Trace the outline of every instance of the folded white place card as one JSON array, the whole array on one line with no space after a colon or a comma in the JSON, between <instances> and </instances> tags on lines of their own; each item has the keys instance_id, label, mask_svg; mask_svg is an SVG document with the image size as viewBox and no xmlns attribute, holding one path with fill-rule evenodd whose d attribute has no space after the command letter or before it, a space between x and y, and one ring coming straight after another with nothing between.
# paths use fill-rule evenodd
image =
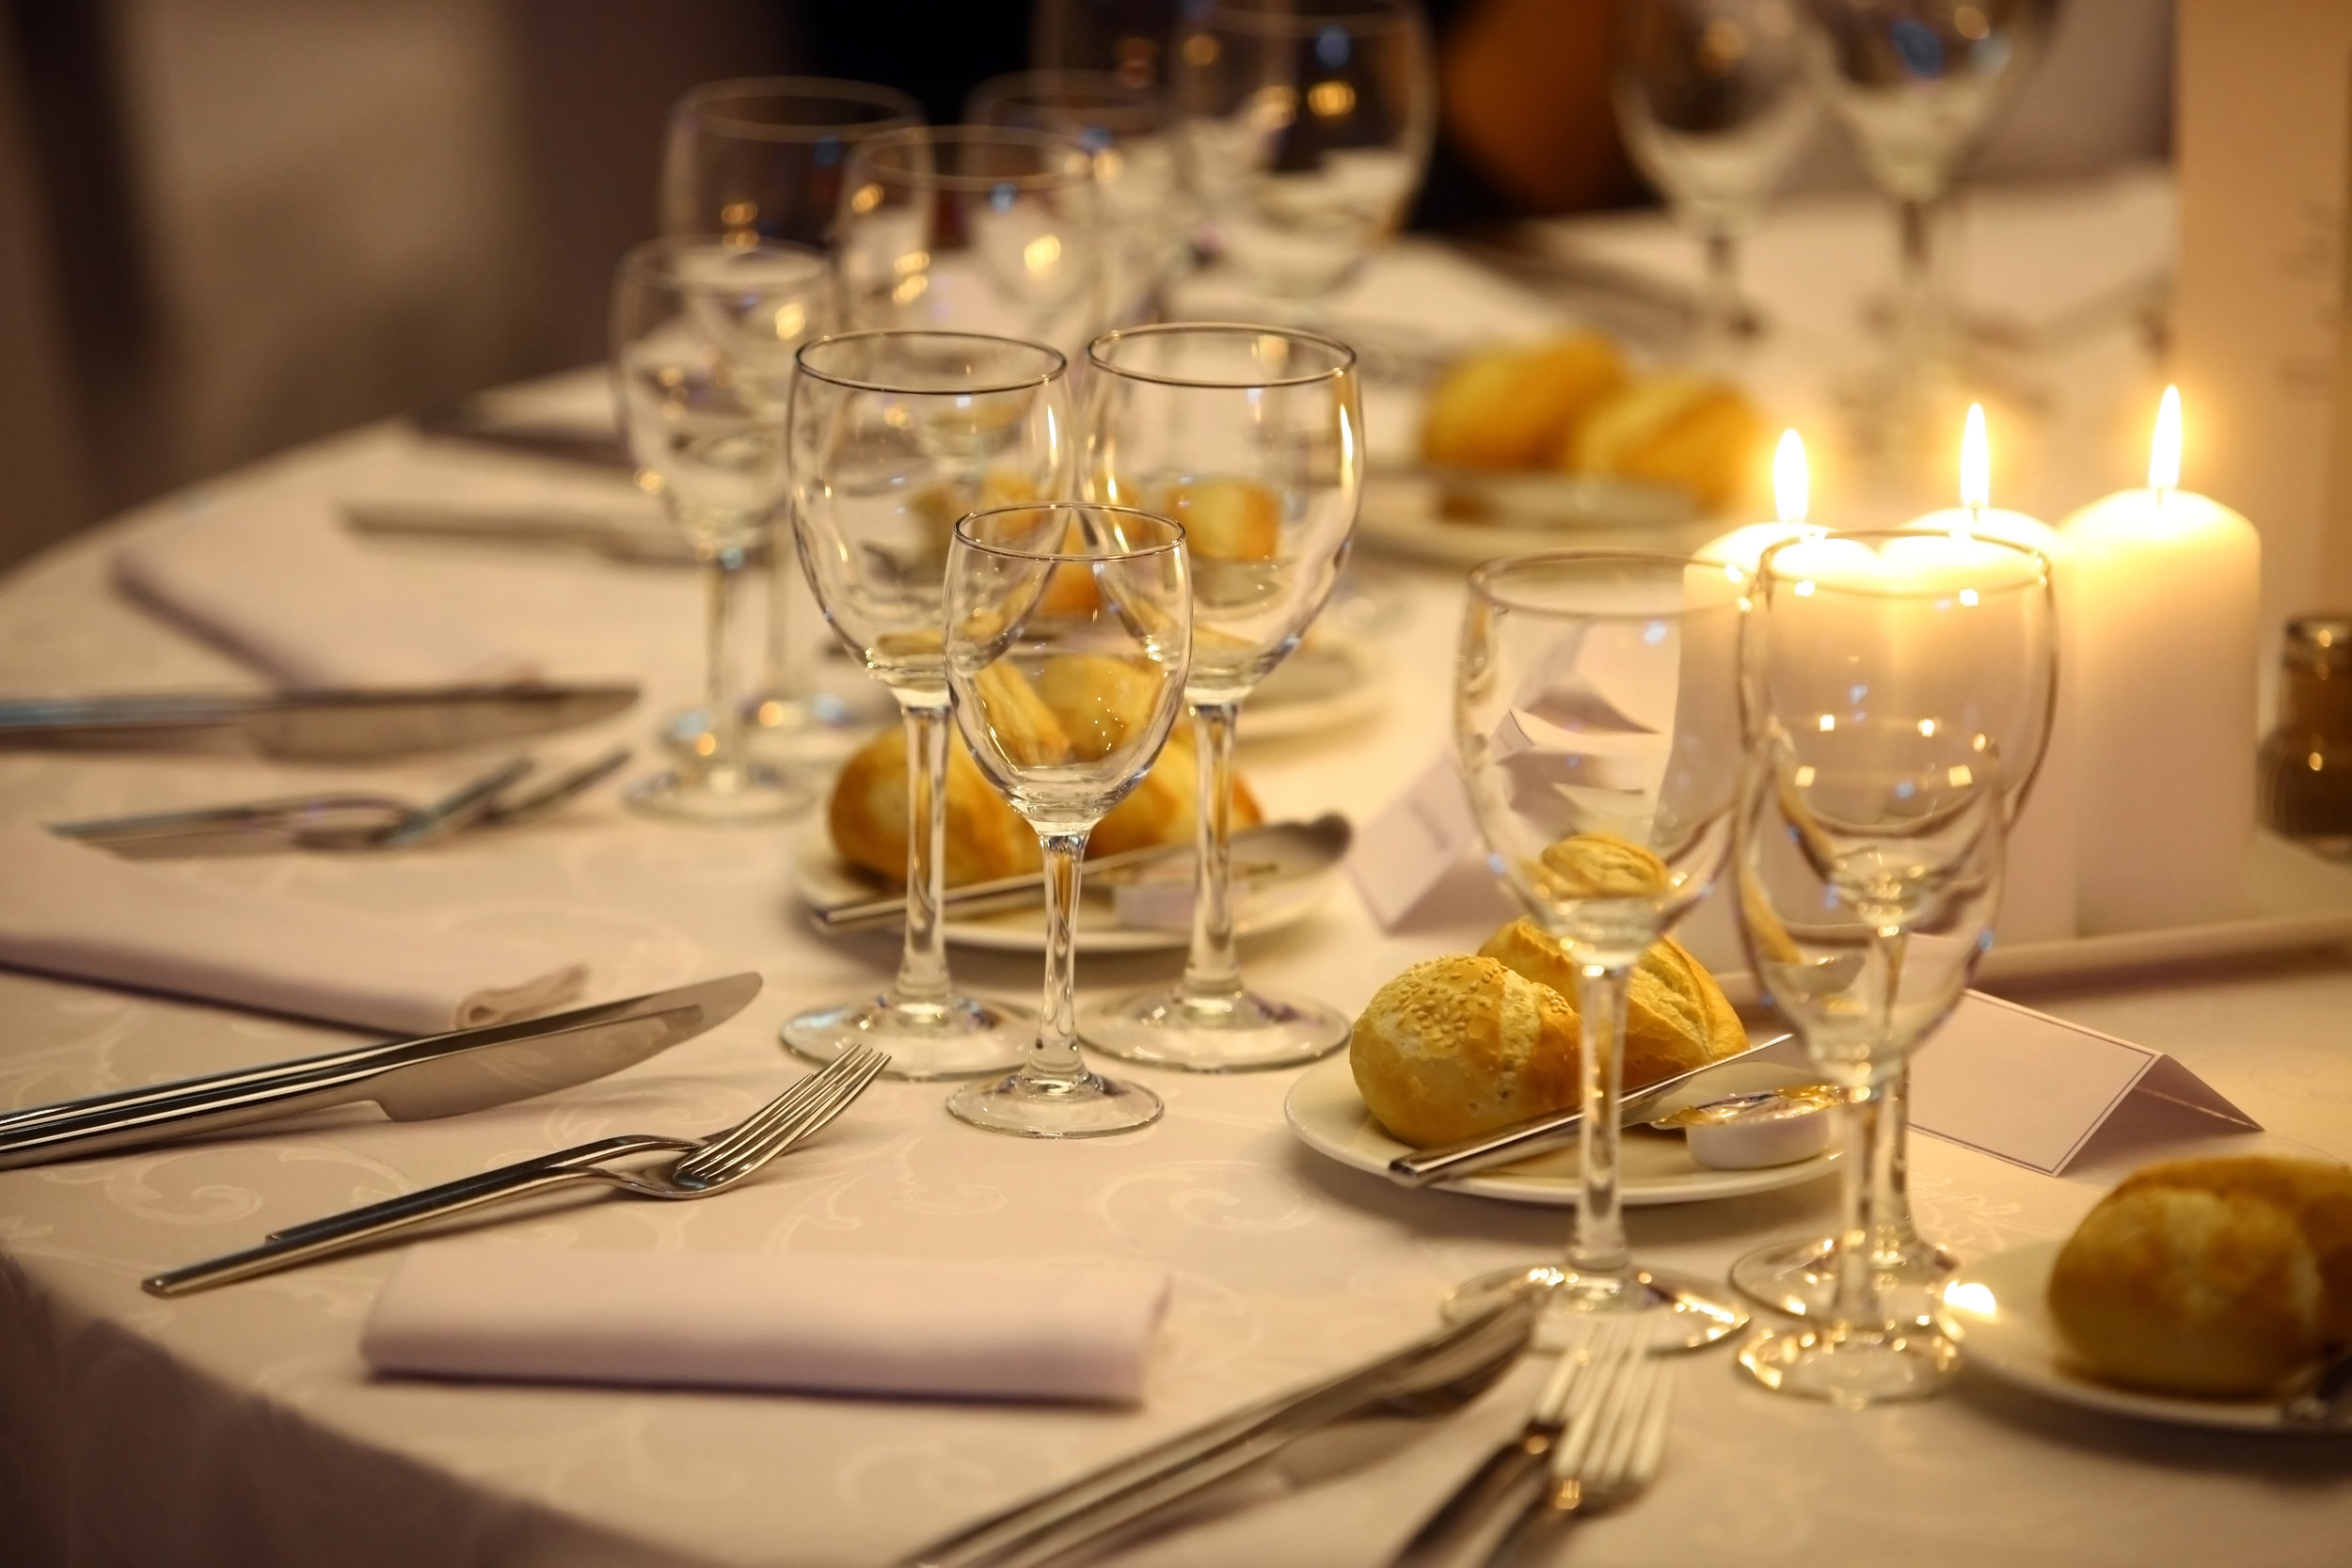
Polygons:
<instances>
[{"instance_id":1,"label":"folded white place card","mask_svg":"<svg viewBox=\"0 0 2352 1568\"><path fill-rule=\"evenodd\" d=\"M2260 1131L2260 1125L2168 1054L1972 990L1911 1063L1911 1121L1915 1129L2049 1175L2058 1175L2134 1101L2160 1105L2186 1117L2209 1120L2215 1132Z\"/></svg>"},{"instance_id":2,"label":"folded white place card","mask_svg":"<svg viewBox=\"0 0 2352 1568\"><path fill-rule=\"evenodd\" d=\"M1365 907L1384 930L1394 930L1482 838L1456 762L1449 752L1437 757L1406 791L1358 832L1344 865Z\"/></svg>"}]
</instances>

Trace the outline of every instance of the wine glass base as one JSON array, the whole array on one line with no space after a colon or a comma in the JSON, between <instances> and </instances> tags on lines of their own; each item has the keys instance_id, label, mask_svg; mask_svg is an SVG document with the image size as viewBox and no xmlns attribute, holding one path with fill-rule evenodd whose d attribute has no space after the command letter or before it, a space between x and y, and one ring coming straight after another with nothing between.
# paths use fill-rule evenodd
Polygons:
<instances>
[{"instance_id":1,"label":"wine glass base","mask_svg":"<svg viewBox=\"0 0 2352 1568\"><path fill-rule=\"evenodd\" d=\"M1163 1115L1163 1101L1147 1087L1083 1071L1069 1079L1029 1077L1018 1072L993 1082L966 1085L951 1094L946 1104L949 1114L967 1124L990 1132L1039 1138L1074 1138L1097 1136L1135 1130L1153 1123Z\"/></svg>"},{"instance_id":2,"label":"wine glass base","mask_svg":"<svg viewBox=\"0 0 2352 1568\"><path fill-rule=\"evenodd\" d=\"M1161 990L1080 1010L1077 1031L1086 1046L1125 1060L1199 1072L1244 1071L1297 1065L1322 1057L1346 1044L1352 1029L1347 1017L1319 1003L1247 992L1237 999L1207 1001L1187 997L1178 990Z\"/></svg>"},{"instance_id":3,"label":"wine glass base","mask_svg":"<svg viewBox=\"0 0 2352 1568\"><path fill-rule=\"evenodd\" d=\"M959 996L943 1005L894 1002L886 996L801 1014L787 1021L779 1031L780 1041L791 1052L818 1064L830 1062L854 1045L865 1044L891 1054L885 1076L913 1080L974 1077L1003 1071L1018 1063L1035 1036L1035 1015L1025 1008Z\"/></svg>"},{"instance_id":4,"label":"wine glass base","mask_svg":"<svg viewBox=\"0 0 2352 1568\"><path fill-rule=\"evenodd\" d=\"M1834 1244L1828 1237L1777 1243L1745 1255L1734 1263L1728 1278L1741 1295L1770 1310L1794 1318L1816 1319L1825 1314L1835 1291ZM1874 1255L1874 1272L1884 1308L1892 1321L1908 1324L1933 1324L1943 1284L1959 1267L1959 1258L1947 1250L1915 1238L1915 1243L1897 1250L1882 1249Z\"/></svg>"},{"instance_id":5,"label":"wine glass base","mask_svg":"<svg viewBox=\"0 0 2352 1568\"><path fill-rule=\"evenodd\" d=\"M1637 1316L1647 1320L1651 1348L1659 1350L1692 1349L1714 1343L1746 1325L1751 1314L1715 1283L1666 1271L1635 1269L1628 1275L1579 1276L1555 1265L1538 1265L1482 1275L1454 1289L1440 1306L1441 1316L1449 1323L1460 1323L1496 1309L1507 1297L1532 1288L1548 1292L1546 1310L1534 1340L1536 1350L1556 1352L1569 1344L1581 1316L1597 1314Z\"/></svg>"},{"instance_id":6,"label":"wine glass base","mask_svg":"<svg viewBox=\"0 0 2352 1568\"><path fill-rule=\"evenodd\" d=\"M622 793L628 807L644 815L666 820L718 827L729 827L781 819L806 809L815 800L815 789L792 772L753 763L733 770L731 779L723 785L676 769L634 783Z\"/></svg>"},{"instance_id":7,"label":"wine glass base","mask_svg":"<svg viewBox=\"0 0 2352 1568\"><path fill-rule=\"evenodd\" d=\"M769 749L789 739L832 735L859 735L889 723L897 715L896 705L883 699L861 702L821 689L814 689L796 697L770 696L749 698L742 705L742 736L747 746ZM662 745L673 753L688 756L698 754L711 734L707 711L699 705L675 712L657 732Z\"/></svg>"},{"instance_id":8,"label":"wine glass base","mask_svg":"<svg viewBox=\"0 0 2352 1568\"><path fill-rule=\"evenodd\" d=\"M1956 1343L1939 1330L1915 1324L1898 1324L1876 1328L1847 1324L1806 1325L1768 1331L1752 1338L1738 1353L1739 1366L1766 1388L1796 1397L1818 1399L1849 1409L1932 1396L1947 1386L1957 1372L1961 1354Z\"/></svg>"}]
</instances>

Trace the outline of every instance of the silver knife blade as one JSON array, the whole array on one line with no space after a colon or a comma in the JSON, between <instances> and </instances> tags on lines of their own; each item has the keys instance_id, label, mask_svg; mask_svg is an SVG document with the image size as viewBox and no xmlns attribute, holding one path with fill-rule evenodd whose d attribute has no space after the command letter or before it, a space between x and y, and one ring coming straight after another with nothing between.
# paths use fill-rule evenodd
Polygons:
<instances>
[{"instance_id":1,"label":"silver knife blade","mask_svg":"<svg viewBox=\"0 0 2352 1568\"><path fill-rule=\"evenodd\" d=\"M268 755L299 760L366 760L449 749L576 727L619 713L636 702L640 689L629 683L569 685L512 684L266 694L171 693L86 698L0 699L0 749L48 748L178 749L241 742Z\"/></svg>"},{"instance_id":2,"label":"silver knife blade","mask_svg":"<svg viewBox=\"0 0 2352 1568\"><path fill-rule=\"evenodd\" d=\"M394 1120L427 1119L526 1099L603 1077L694 1037L740 1011L761 989L758 974L746 973L542 1018L431 1037L351 1048L310 1057L0 1115L0 1169L78 1157L279 1117L322 1107L373 1101Z\"/></svg>"},{"instance_id":3,"label":"silver knife blade","mask_svg":"<svg viewBox=\"0 0 2352 1568\"><path fill-rule=\"evenodd\" d=\"M1549 1150L1576 1140L1583 1117L1580 1108L1529 1118L1479 1136L1398 1157L1390 1162L1386 1173L1393 1182L1416 1188ZM1620 1125L1629 1126L1649 1119L1649 1113L1673 1091L1706 1074L1785 1042L1789 1037L1784 1034L1750 1045L1742 1051L1624 1094L1620 1101Z\"/></svg>"},{"instance_id":4,"label":"silver knife blade","mask_svg":"<svg viewBox=\"0 0 2352 1568\"><path fill-rule=\"evenodd\" d=\"M690 542L679 531L658 518L555 509L495 510L397 501L346 501L341 506L347 525L358 533L583 550L628 564L695 565L699 561Z\"/></svg>"},{"instance_id":5,"label":"silver knife blade","mask_svg":"<svg viewBox=\"0 0 2352 1568\"><path fill-rule=\"evenodd\" d=\"M1018 1568L1049 1560L1110 1535L1136 1528L1163 1511L1276 1457L1291 1446L1342 1423L1403 1417L1426 1418L1458 1410L1502 1376L1525 1350L1542 1315L1543 1299L1533 1291L1508 1297L1494 1311L1455 1325L1324 1382L1278 1396L1202 1425L932 1543L905 1559L901 1568Z\"/></svg>"}]
</instances>

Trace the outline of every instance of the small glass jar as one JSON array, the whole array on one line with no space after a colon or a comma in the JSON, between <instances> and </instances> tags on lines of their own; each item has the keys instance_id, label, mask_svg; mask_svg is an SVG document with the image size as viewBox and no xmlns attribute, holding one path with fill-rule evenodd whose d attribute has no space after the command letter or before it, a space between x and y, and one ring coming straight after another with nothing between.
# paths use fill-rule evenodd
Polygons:
<instances>
[{"instance_id":1,"label":"small glass jar","mask_svg":"<svg viewBox=\"0 0 2352 1568\"><path fill-rule=\"evenodd\" d=\"M2259 761L2260 816L2265 826L2327 855L2352 857L2352 614L2313 614L2291 619L2286 627L2280 710L2277 724L2261 747Z\"/></svg>"}]
</instances>

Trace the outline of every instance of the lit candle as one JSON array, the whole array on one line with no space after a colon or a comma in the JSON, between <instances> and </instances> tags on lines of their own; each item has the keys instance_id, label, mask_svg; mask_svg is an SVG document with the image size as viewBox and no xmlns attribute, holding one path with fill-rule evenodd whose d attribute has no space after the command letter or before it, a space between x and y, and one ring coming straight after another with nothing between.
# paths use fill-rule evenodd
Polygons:
<instances>
[{"instance_id":1,"label":"lit candle","mask_svg":"<svg viewBox=\"0 0 2352 1568\"><path fill-rule=\"evenodd\" d=\"M1785 430L1774 457L1773 481L1778 521L1748 524L1709 543L1698 552L1701 558L1738 565L1753 574L1764 553L1775 545L1811 533L1817 535L1826 531L1809 524L1809 474L1803 442L1796 430Z\"/></svg>"},{"instance_id":2,"label":"lit candle","mask_svg":"<svg viewBox=\"0 0 2352 1568\"><path fill-rule=\"evenodd\" d=\"M2076 511L2062 526L2076 580L2081 752L2080 915L2087 935L2240 918L2249 909L2248 863L2254 830L2254 763L2260 621L2260 545L2255 530L2244 516L2204 497L2178 489L2182 427L2177 392L2168 388L2158 418L2146 488L2115 493Z\"/></svg>"}]
</instances>

